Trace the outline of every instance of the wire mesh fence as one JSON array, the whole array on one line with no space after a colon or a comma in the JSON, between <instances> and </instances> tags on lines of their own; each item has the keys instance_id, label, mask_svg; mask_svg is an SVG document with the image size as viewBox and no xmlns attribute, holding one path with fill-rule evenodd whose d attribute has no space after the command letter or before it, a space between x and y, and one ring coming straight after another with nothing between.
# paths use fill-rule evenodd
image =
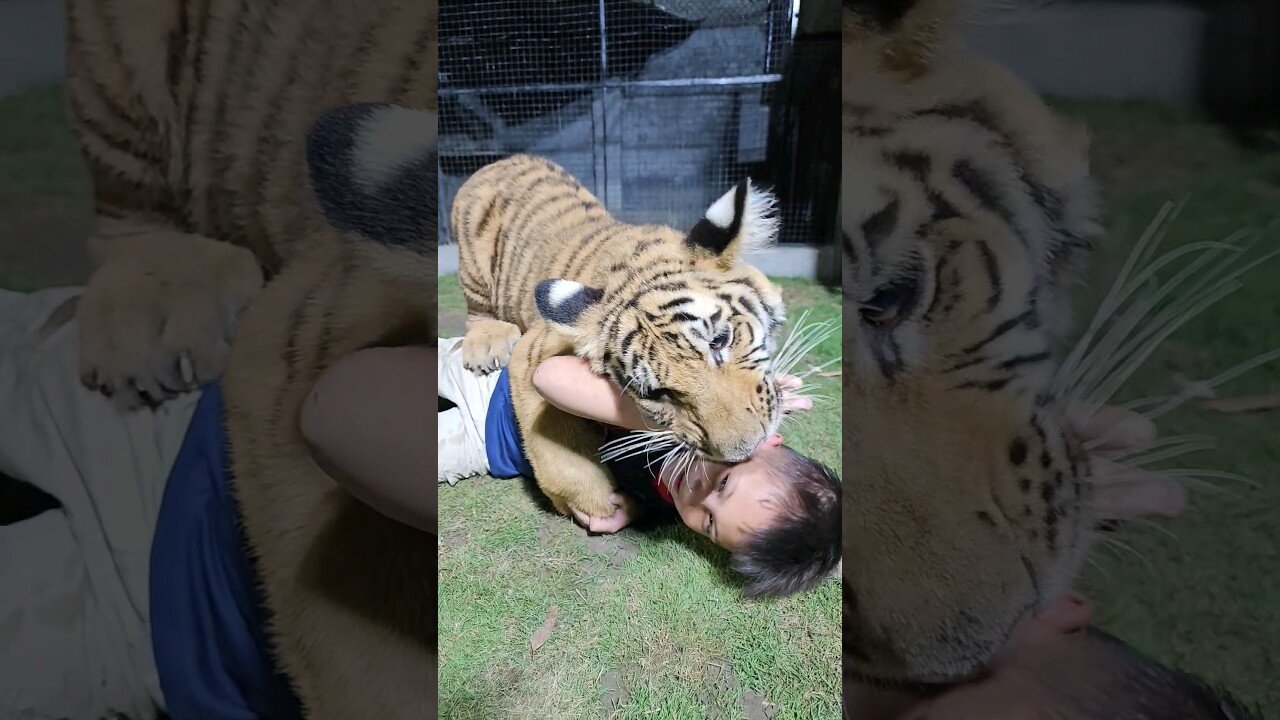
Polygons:
<instances>
[{"instance_id":1,"label":"wire mesh fence","mask_svg":"<svg viewBox=\"0 0 1280 720\"><path fill-rule=\"evenodd\" d=\"M562 0L548 3L513 0L442 0L440 7L440 94L441 218L445 220L453 195L471 173L490 162L521 152L545 156L564 166L623 220L690 227L713 200L747 175L770 184L771 134L777 144L778 89L793 47L800 0ZM824 242L807 201L801 208L783 195L783 242ZM446 220L441 222L441 242L451 242Z\"/></svg>"}]
</instances>

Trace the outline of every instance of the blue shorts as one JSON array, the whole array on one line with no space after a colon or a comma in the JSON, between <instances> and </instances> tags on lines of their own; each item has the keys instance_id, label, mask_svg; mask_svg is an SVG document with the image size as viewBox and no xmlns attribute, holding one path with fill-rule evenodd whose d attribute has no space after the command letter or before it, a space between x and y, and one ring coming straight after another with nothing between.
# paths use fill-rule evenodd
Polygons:
<instances>
[{"instance_id":1,"label":"blue shorts","mask_svg":"<svg viewBox=\"0 0 1280 720\"><path fill-rule=\"evenodd\" d=\"M508 369L502 368L487 410L485 426L485 448L490 474L499 478L523 477L533 479L534 473L525 453L512 402Z\"/></svg>"},{"instance_id":2,"label":"blue shorts","mask_svg":"<svg viewBox=\"0 0 1280 720\"><path fill-rule=\"evenodd\" d=\"M149 583L152 645L167 713L174 720L301 720L301 708L286 678L276 670L263 629L266 612L258 595L256 577L241 534L232 491L219 385L208 385L196 408L167 481L152 542Z\"/></svg>"}]
</instances>

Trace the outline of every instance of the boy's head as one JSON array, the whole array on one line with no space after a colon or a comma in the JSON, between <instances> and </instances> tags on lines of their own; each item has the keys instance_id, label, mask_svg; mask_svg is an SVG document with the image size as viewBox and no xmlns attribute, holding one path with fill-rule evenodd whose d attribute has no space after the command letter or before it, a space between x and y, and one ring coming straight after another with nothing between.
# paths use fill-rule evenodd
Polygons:
<instances>
[{"instance_id":1,"label":"boy's head","mask_svg":"<svg viewBox=\"0 0 1280 720\"><path fill-rule=\"evenodd\" d=\"M1225 693L1192 676L1164 666L1142 655L1124 642L1089 625L1090 611L1087 601L1069 594L1036 616L1022 622L985 677L962 684L903 692L881 691L846 678L845 720L1139 720L1147 718L1166 718L1182 720L1254 720L1258 718Z\"/></svg>"},{"instance_id":2,"label":"boy's head","mask_svg":"<svg viewBox=\"0 0 1280 720\"><path fill-rule=\"evenodd\" d=\"M841 554L841 482L832 470L782 444L781 436L775 434L766 439L748 460L731 466L700 459L687 472L668 483L670 493L684 524L734 553L730 565L749 580L744 592L750 596L782 596L804 590L818 583L836 567Z\"/></svg>"}]
</instances>

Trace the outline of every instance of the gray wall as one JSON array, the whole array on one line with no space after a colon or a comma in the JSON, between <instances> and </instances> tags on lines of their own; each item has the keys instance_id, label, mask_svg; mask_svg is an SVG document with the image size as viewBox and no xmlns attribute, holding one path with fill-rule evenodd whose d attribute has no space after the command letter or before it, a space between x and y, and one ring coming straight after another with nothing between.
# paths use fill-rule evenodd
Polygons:
<instances>
[{"instance_id":1,"label":"gray wall","mask_svg":"<svg viewBox=\"0 0 1280 720\"><path fill-rule=\"evenodd\" d=\"M64 19L64 4L59 0L0 0L0 97L11 95L31 87L60 82L63 75Z\"/></svg>"},{"instance_id":2,"label":"gray wall","mask_svg":"<svg viewBox=\"0 0 1280 720\"><path fill-rule=\"evenodd\" d=\"M1197 101L1201 83L1201 55L1206 17L1202 8L1174 0L1139 2L1066 2L1061 0L1039 9L1004 13L972 21L966 31L970 46L1009 67L1040 92L1067 97L1101 97L1154 99L1189 105Z\"/></svg>"}]
</instances>

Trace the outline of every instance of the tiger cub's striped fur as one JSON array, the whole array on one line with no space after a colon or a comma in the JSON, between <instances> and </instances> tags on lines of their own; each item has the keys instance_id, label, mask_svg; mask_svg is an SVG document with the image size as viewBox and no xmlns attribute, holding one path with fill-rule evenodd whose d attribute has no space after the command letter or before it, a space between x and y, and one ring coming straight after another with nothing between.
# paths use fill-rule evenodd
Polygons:
<instances>
[{"instance_id":1,"label":"tiger cub's striped fur","mask_svg":"<svg viewBox=\"0 0 1280 720\"><path fill-rule=\"evenodd\" d=\"M424 718L435 712L435 544L431 536L387 519L354 500L316 465L298 428L297 415L310 387L327 367L345 354L373 344L428 343L435 337L435 204L436 2L377 0L357 3L316 0L149 2L68 0L68 110L93 178L97 221L89 246L96 268L79 306L84 379L120 398L152 401L216 378L222 373L235 495L270 617L271 649L299 695L308 718ZM395 102L427 111L413 114L376 105L329 109L361 102ZM275 279L260 294L263 276Z\"/></svg>"},{"instance_id":2,"label":"tiger cub's striped fur","mask_svg":"<svg viewBox=\"0 0 1280 720\"><path fill-rule=\"evenodd\" d=\"M216 378L225 366L239 310L302 247L339 236L321 216L306 181L304 142L309 127L328 108L371 101L432 110L437 104L436 1L388 0L354 3L329 0L201 0L142 3L125 0L67 0L66 99L70 124L79 141L92 179L96 219L88 250L95 269L80 304L82 373L86 382L130 404L153 402ZM421 260L419 275L432 271L435 245L423 243L403 261Z\"/></svg>"},{"instance_id":3,"label":"tiger cub's striped fur","mask_svg":"<svg viewBox=\"0 0 1280 720\"><path fill-rule=\"evenodd\" d=\"M602 434L594 423L568 415L546 403L533 387L532 374L543 359L573 352L588 359L594 372L612 377L653 419L670 428L682 442L717 460L744 460L781 420L779 400L770 364L775 332L784 319L780 294L759 270L740 261L745 251L774 242L776 231L772 197L744 181L715 203L687 234L666 226L627 224L614 219L586 189L560 167L542 158L517 156L483 167L464 183L454 200L450 221L460 252L460 279L471 315L463 345L464 361L475 371L486 373L510 362L512 395L526 450L540 486L562 513L574 508L591 515L609 516L611 481L596 457Z\"/></svg>"},{"instance_id":4,"label":"tiger cub's striped fur","mask_svg":"<svg viewBox=\"0 0 1280 720\"><path fill-rule=\"evenodd\" d=\"M985 668L1019 619L1067 588L1080 568L1090 532L1088 460L1065 417L1064 401L1049 394L1055 347L1069 322L1063 285L1072 264L1100 232L1084 136L1054 116L1043 101L1003 69L969 55L948 42L954 3L859 0L845 5L884 12L847 18L843 81L841 219L843 233L846 349L843 387L846 477L844 544L846 668L863 679L897 682L945 682L970 677Z\"/></svg>"}]
</instances>

